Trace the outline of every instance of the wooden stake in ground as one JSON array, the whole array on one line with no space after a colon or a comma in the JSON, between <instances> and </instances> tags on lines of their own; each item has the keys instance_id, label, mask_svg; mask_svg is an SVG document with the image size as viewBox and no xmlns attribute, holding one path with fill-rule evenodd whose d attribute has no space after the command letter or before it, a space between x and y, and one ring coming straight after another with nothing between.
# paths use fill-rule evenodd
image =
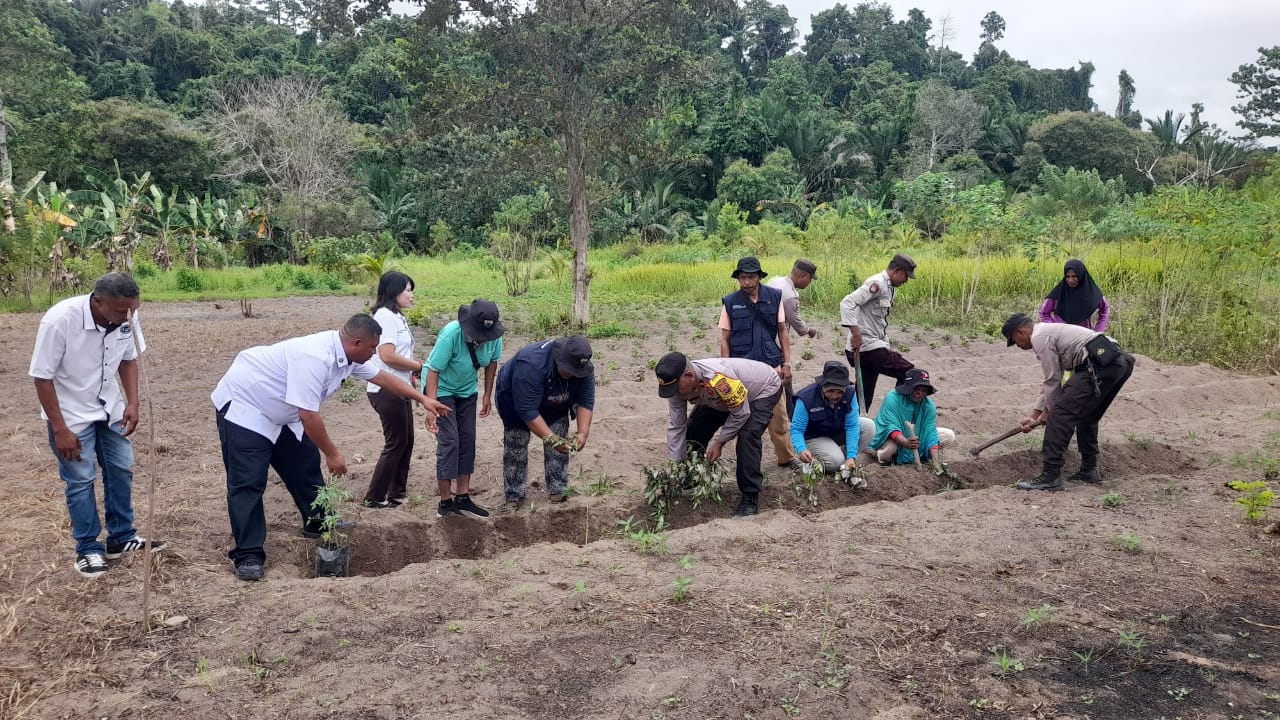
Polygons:
<instances>
[{"instance_id":1,"label":"wooden stake in ground","mask_svg":"<svg viewBox=\"0 0 1280 720\"><path fill-rule=\"evenodd\" d=\"M913 454L914 464L917 470L922 470L922 466L918 447L913 449ZM914 425L911 422L905 423L908 433L908 439L915 439Z\"/></svg>"},{"instance_id":2,"label":"wooden stake in ground","mask_svg":"<svg viewBox=\"0 0 1280 720\"><path fill-rule=\"evenodd\" d=\"M144 532L143 619L145 631L150 631L150 584L152 561L152 539L154 535L154 502L155 480L154 451L155 446L154 433L155 421L148 378L145 370L144 355L136 319L136 311L130 311L129 319L134 331L132 332L140 380L140 391L146 403L146 415L148 431L147 444L148 473L147 510Z\"/></svg>"}]
</instances>

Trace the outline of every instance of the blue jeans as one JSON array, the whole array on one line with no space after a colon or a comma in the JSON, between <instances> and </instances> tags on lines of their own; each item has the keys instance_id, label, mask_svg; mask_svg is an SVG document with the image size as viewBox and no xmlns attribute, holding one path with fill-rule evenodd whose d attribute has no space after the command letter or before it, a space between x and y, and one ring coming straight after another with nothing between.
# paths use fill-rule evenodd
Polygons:
<instances>
[{"instance_id":1,"label":"blue jeans","mask_svg":"<svg viewBox=\"0 0 1280 720\"><path fill-rule=\"evenodd\" d=\"M105 545L97 539L103 528L98 514L95 490L96 471L94 464L95 456L102 473L104 493L104 505L108 543L115 544L127 542L135 537L131 496L133 449L130 441L122 435L121 423L110 424L100 420L77 433L82 446L80 460L70 461L58 455L52 426L47 424L49 443L57 459L59 474L66 485L65 494L77 554L105 553Z\"/></svg>"}]
</instances>

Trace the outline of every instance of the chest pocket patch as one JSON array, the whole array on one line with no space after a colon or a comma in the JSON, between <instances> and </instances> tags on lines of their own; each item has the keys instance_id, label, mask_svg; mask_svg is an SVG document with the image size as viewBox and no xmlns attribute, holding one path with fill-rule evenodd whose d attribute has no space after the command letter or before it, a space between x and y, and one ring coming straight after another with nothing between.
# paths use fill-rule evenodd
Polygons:
<instances>
[{"instance_id":1,"label":"chest pocket patch","mask_svg":"<svg viewBox=\"0 0 1280 720\"><path fill-rule=\"evenodd\" d=\"M741 381L716 373L710 381L710 386L718 400L726 406L732 408L739 407L746 401L747 391L744 385Z\"/></svg>"}]
</instances>

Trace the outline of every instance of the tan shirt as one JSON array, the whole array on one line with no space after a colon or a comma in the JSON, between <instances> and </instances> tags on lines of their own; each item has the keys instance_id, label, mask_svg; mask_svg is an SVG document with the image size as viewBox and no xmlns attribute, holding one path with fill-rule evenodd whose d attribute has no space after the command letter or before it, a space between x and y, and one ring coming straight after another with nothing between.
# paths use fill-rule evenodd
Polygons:
<instances>
[{"instance_id":1,"label":"tan shirt","mask_svg":"<svg viewBox=\"0 0 1280 720\"><path fill-rule=\"evenodd\" d=\"M1032 348L1041 365L1044 378L1041 395L1034 410L1051 410L1062 387L1062 376L1064 371L1073 369L1085 361L1086 354L1085 345L1100 334L1084 327L1062 323L1036 323L1031 334Z\"/></svg>"},{"instance_id":2,"label":"tan shirt","mask_svg":"<svg viewBox=\"0 0 1280 720\"><path fill-rule=\"evenodd\" d=\"M687 456L685 446L689 403L731 413L717 435L717 441L723 444L734 438L750 418L752 402L779 393L782 388L781 379L775 370L764 363L742 358L711 358L690 362L700 383L690 394L673 396L669 401L668 454L671 459L681 460Z\"/></svg>"},{"instance_id":3,"label":"tan shirt","mask_svg":"<svg viewBox=\"0 0 1280 720\"><path fill-rule=\"evenodd\" d=\"M872 350L890 347L887 340L888 320L895 296L895 289L889 279L888 271L886 270L867 278L859 288L842 299L840 306L841 326L857 325L860 330L862 338L861 350ZM846 339L845 350L852 351L851 331Z\"/></svg>"},{"instance_id":4,"label":"tan shirt","mask_svg":"<svg viewBox=\"0 0 1280 720\"><path fill-rule=\"evenodd\" d=\"M781 275L765 283L769 286L780 291L782 295L782 304L786 324L800 336L805 336L810 332L810 328L800 315L800 307L801 303L798 292L790 275Z\"/></svg>"}]
</instances>

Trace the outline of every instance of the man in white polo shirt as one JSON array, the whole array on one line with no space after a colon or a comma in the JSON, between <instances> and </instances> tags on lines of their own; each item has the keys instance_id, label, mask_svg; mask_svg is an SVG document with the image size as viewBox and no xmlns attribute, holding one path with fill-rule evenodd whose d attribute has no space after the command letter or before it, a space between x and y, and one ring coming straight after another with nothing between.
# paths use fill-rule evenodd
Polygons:
<instances>
[{"instance_id":1,"label":"man in white polo shirt","mask_svg":"<svg viewBox=\"0 0 1280 720\"><path fill-rule=\"evenodd\" d=\"M135 535L131 497L133 450L128 437L139 423L138 371L134 332L140 348L145 348L135 315L140 303L140 292L135 280L121 273L110 273L98 279L91 294L69 298L54 305L41 320L29 370L47 425L50 445L57 458L59 474L66 485L65 496L76 546L76 570L85 577L99 577L108 570L106 560L143 548L146 540ZM102 529L95 496L95 455L102 472L107 535L105 545L97 539ZM164 541L151 540L152 551L165 547Z\"/></svg>"},{"instance_id":2,"label":"man in white polo shirt","mask_svg":"<svg viewBox=\"0 0 1280 720\"><path fill-rule=\"evenodd\" d=\"M450 412L444 404L427 397L393 374L365 365L375 353L383 331L367 313L352 316L339 331L329 331L293 338L268 346L255 346L239 353L212 393L227 480L228 513L235 546L228 554L240 579L250 581L262 579L265 554L266 524L262 499L266 487L268 467L274 468L290 492L304 522L303 536L320 537L319 518L313 517L312 503L324 481L319 460L322 452L331 475L347 473L345 458L332 441L318 412L322 402L338 390L345 378L354 375L394 394L419 402L427 411L426 428L436 431L436 417Z\"/></svg>"}]
</instances>

